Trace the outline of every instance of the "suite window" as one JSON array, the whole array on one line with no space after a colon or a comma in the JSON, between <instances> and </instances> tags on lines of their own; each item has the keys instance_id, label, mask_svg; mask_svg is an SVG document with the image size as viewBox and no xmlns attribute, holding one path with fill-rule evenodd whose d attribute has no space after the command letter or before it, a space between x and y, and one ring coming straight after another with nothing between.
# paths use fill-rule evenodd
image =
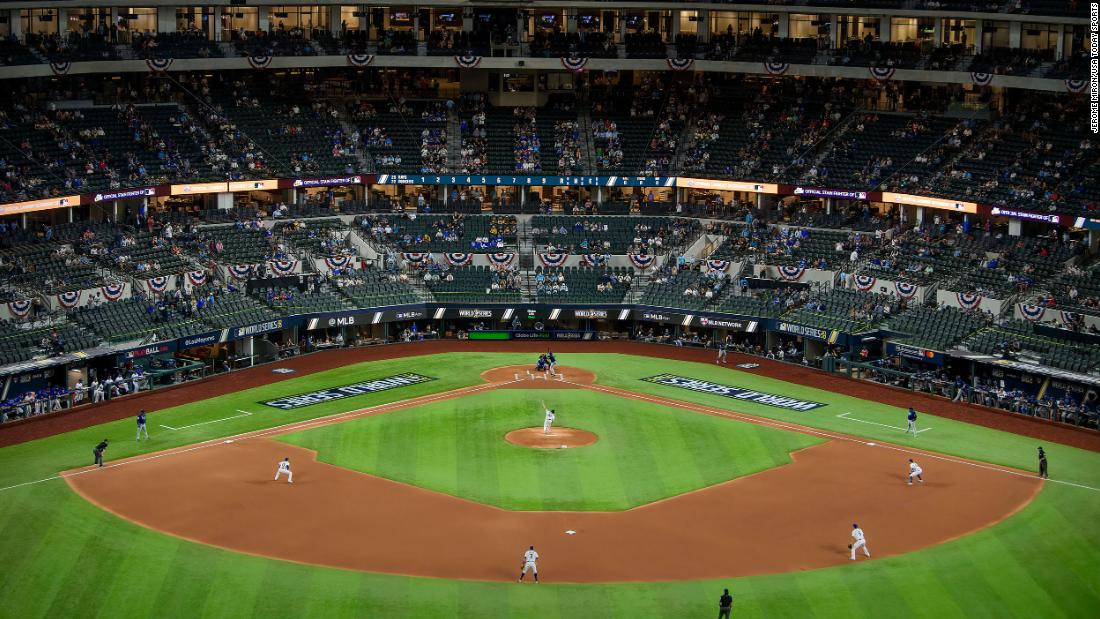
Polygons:
<instances>
[{"instance_id":1,"label":"suite window","mask_svg":"<svg viewBox=\"0 0 1100 619\"><path fill-rule=\"evenodd\" d=\"M22 29L24 33L29 33L45 35L57 34L59 30L58 25L58 14L56 9L25 9L20 12L21 18Z\"/></svg>"}]
</instances>

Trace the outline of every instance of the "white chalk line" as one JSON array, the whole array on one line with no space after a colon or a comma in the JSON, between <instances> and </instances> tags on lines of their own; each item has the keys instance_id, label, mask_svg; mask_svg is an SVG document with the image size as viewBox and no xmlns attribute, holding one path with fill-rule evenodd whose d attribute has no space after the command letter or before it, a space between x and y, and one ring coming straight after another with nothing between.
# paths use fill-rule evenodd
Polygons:
<instances>
[{"instance_id":1,"label":"white chalk line","mask_svg":"<svg viewBox=\"0 0 1100 619\"><path fill-rule=\"evenodd\" d=\"M179 427L174 427L162 424L157 424L161 427L174 431L183 430L188 428L211 424L252 415L253 413L239 409L236 410L243 414L202 422L201 422Z\"/></svg>"},{"instance_id":2,"label":"white chalk line","mask_svg":"<svg viewBox=\"0 0 1100 619\"><path fill-rule=\"evenodd\" d=\"M852 413L846 412L837 415L837 417L850 421L873 425L908 432L907 428L899 427L872 421L864 420L848 417ZM916 431L917 434L925 432L934 428L928 427Z\"/></svg>"},{"instance_id":3,"label":"white chalk line","mask_svg":"<svg viewBox=\"0 0 1100 619\"><path fill-rule=\"evenodd\" d=\"M880 443L871 443L866 439L820 430L815 428L768 419L659 396L654 397L625 389L609 388L593 384L585 384L566 381L567 383L591 390L655 403L734 419L759 425L819 436L836 440L855 442L869 446L885 448L902 453L1004 473L1026 478L1034 478L1035 474L1030 474L999 466L975 462L960 458L924 451L919 451L893 445ZM1100 488L1062 480L1048 478L1043 481L1100 492Z\"/></svg>"},{"instance_id":4,"label":"white chalk line","mask_svg":"<svg viewBox=\"0 0 1100 619\"><path fill-rule=\"evenodd\" d=\"M136 464L175 455L182 454L252 438L258 438L321 426L397 409L421 405L474 393L521 381L507 381L498 383L486 383L397 401L297 422L202 441L188 447L172 448L167 451L145 456L134 456L123 461L64 473L45 478L20 483L0 488L0 492L91 473L101 470Z\"/></svg>"}]
</instances>

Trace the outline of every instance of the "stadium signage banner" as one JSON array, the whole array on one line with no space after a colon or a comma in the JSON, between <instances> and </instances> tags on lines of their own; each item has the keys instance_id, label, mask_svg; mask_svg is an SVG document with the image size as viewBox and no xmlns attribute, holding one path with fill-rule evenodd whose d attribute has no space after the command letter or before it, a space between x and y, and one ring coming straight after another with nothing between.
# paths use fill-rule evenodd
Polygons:
<instances>
[{"instance_id":1,"label":"stadium signage banner","mask_svg":"<svg viewBox=\"0 0 1100 619\"><path fill-rule=\"evenodd\" d=\"M824 188L795 186L793 191L794 195L832 198L851 199L866 200L869 194L865 191L833 189Z\"/></svg>"},{"instance_id":2,"label":"stadium signage banner","mask_svg":"<svg viewBox=\"0 0 1100 619\"><path fill-rule=\"evenodd\" d=\"M152 196L156 195L156 187L148 187L146 188L132 189L106 193L98 193L93 196L92 203L142 197Z\"/></svg>"},{"instance_id":3,"label":"stadium signage banner","mask_svg":"<svg viewBox=\"0 0 1100 619\"><path fill-rule=\"evenodd\" d=\"M581 319L606 319L608 316L608 310L592 309L579 309L574 311L574 317Z\"/></svg>"},{"instance_id":4,"label":"stadium signage banner","mask_svg":"<svg viewBox=\"0 0 1100 619\"><path fill-rule=\"evenodd\" d=\"M887 347L887 355L896 355L904 358L942 365L943 361L943 355L934 351L911 345L895 343L889 343Z\"/></svg>"},{"instance_id":5,"label":"stadium signage banner","mask_svg":"<svg viewBox=\"0 0 1100 619\"><path fill-rule=\"evenodd\" d=\"M428 382L437 379L414 373L404 373L357 383L261 402L260 404L283 410L291 410L324 402L336 400Z\"/></svg>"},{"instance_id":6,"label":"stadium signage banner","mask_svg":"<svg viewBox=\"0 0 1100 619\"><path fill-rule=\"evenodd\" d=\"M284 326L284 320L279 319L237 328L233 330L234 335L233 339L237 339L261 334L273 331L283 330Z\"/></svg>"},{"instance_id":7,"label":"stadium signage banner","mask_svg":"<svg viewBox=\"0 0 1100 619\"><path fill-rule=\"evenodd\" d=\"M363 184L363 177L359 175L353 175L351 176L328 177L314 178L301 178L292 180L292 187L297 188L326 187L330 186L357 185Z\"/></svg>"},{"instance_id":8,"label":"stadium signage banner","mask_svg":"<svg viewBox=\"0 0 1100 619\"><path fill-rule=\"evenodd\" d=\"M141 347L124 352L124 357L128 359L139 358L168 352L175 351L174 342L167 342Z\"/></svg>"},{"instance_id":9,"label":"stadium signage banner","mask_svg":"<svg viewBox=\"0 0 1100 619\"><path fill-rule=\"evenodd\" d=\"M404 185L479 185L502 186L586 186L597 187L601 186L612 187L675 187L676 177L620 176L561 176L549 175L527 176L497 175L429 175L379 174L377 178L377 184Z\"/></svg>"},{"instance_id":10,"label":"stadium signage banner","mask_svg":"<svg viewBox=\"0 0 1100 619\"><path fill-rule=\"evenodd\" d=\"M738 331L750 332L755 332L758 325L757 321L716 319L707 317L699 317L699 325L703 327L714 328L719 328Z\"/></svg>"},{"instance_id":11,"label":"stadium signage banner","mask_svg":"<svg viewBox=\"0 0 1100 619\"><path fill-rule=\"evenodd\" d=\"M313 330L330 328L349 327L360 325L376 324L397 321L426 319L427 315L426 311L422 309L407 309L405 310L361 311L327 315L320 315L310 318L305 324L306 330Z\"/></svg>"},{"instance_id":12,"label":"stadium signage banner","mask_svg":"<svg viewBox=\"0 0 1100 619\"><path fill-rule=\"evenodd\" d=\"M783 322L778 324L778 330L785 333L792 335L826 341L830 341L830 330Z\"/></svg>"},{"instance_id":13,"label":"stadium signage banner","mask_svg":"<svg viewBox=\"0 0 1100 619\"><path fill-rule=\"evenodd\" d=\"M660 374L640 380L652 383L722 396L790 410L803 411L808 411L827 406L823 403L803 400L721 384L670 374Z\"/></svg>"},{"instance_id":14,"label":"stadium signage banner","mask_svg":"<svg viewBox=\"0 0 1100 619\"><path fill-rule=\"evenodd\" d=\"M1008 209L997 207L992 207L991 214L995 216L1000 216L1037 221L1042 221L1053 224L1061 224L1061 217L1056 214L1048 214L1025 211L1013 209Z\"/></svg>"},{"instance_id":15,"label":"stadium signage banner","mask_svg":"<svg viewBox=\"0 0 1100 619\"><path fill-rule=\"evenodd\" d=\"M227 331L216 331L178 339L178 345L181 350L185 350L189 348L204 346L220 342L225 341L227 335Z\"/></svg>"},{"instance_id":16,"label":"stadium signage banner","mask_svg":"<svg viewBox=\"0 0 1100 619\"><path fill-rule=\"evenodd\" d=\"M889 192L883 192L881 198L882 203L901 204L975 214L979 211L977 203L960 201L909 194L904 194Z\"/></svg>"},{"instance_id":17,"label":"stadium signage banner","mask_svg":"<svg viewBox=\"0 0 1100 619\"><path fill-rule=\"evenodd\" d=\"M492 310L484 309L458 309L457 312L459 318L492 318L493 314Z\"/></svg>"}]
</instances>

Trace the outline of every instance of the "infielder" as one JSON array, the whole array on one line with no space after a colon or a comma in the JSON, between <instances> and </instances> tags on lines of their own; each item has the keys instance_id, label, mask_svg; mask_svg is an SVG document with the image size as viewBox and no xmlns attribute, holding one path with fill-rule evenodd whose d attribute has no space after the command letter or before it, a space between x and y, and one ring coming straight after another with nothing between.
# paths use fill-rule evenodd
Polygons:
<instances>
[{"instance_id":1,"label":"infielder","mask_svg":"<svg viewBox=\"0 0 1100 619\"><path fill-rule=\"evenodd\" d=\"M526 573L533 570L534 580L537 584L539 581L538 572L536 563L539 557L532 544L523 556L523 566L518 581L522 582Z\"/></svg>"},{"instance_id":2,"label":"infielder","mask_svg":"<svg viewBox=\"0 0 1100 619\"><path fill-rule=\"evenodd\" d=\"M855 523L852 524L853 529L851 534L854 541L849 547L851 554L850 560L855 561L856 559L856 551L861 548L862 548L865 555L869 558L871 556L867 547L866 542L865 535L861 528Z\"/></svg>"},{"instance_id":3,"label":"infielder","mask_svg":"<svg viewBox=\"0 0 1100 619\"><path fill-rule=\"evenodd\" d=\"M910 407L908 410L907 419L907 426L906 433L912 433L915 438L917 435L917 413L914 408Z\"/></svg>"},{"instance_id":4,"label":"infielder","mask_svg":"<svg viewBox=\"0 0 1100 619\"><path fill-rule=\"evenodd\" d=\"M284 460L279 462L277 471L275 475L275 481L278 481L281 475L285 473L288 477L288 483L293 483L293 477L288 456Z\"/></svg>"},{"instance_id":5,"label":"infielder","mask_svg":"<svg viewBox=\"0 0 1100 619\"><path fill-rule=\"evenodd\" d=\"M727 345L724 341L719 344L718 349L716 364L723 364L727 363Z\"/></svg>"},{"instance_id":6,"label":"infielder","mask_svg":"<svg viewBox=\"0 0 1100 619\"><path fill-rule=\"evenodd\" d=\"M922 469L913 459L909 459L909 467L908 484L912 485L914 476L916 477L920 483L923 483Z\"/></svg>"},{"instance_id":7,"label":"infielder","mask_svg":"<svg viewBox=\"0 0 1100 619\"><path fill-rule=\"evenodd\" d=\"M137 417L137 428L136 441L140 441L143 433L147 441L150 437L147 430L146 417L146 410L141 409Z\"/></svg>"},{"instance_id":8,"label":"infielder","mask_svg":"<svg viewBox=\"0 0 1100 619\"><path fill-rule=\"evenodd\" d=\"M543 400L542 405L545 412L545 417L543 429L544 434L549 434L554 420L556 415L554 409L548 409Z\"/></svg>"}]
</instances>

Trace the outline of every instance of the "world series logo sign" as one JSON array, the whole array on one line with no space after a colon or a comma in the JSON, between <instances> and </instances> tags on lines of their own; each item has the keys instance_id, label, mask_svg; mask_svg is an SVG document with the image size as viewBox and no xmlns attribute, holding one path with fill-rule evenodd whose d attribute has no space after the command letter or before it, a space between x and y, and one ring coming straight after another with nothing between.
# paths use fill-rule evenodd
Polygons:
<instances>
[{"instance_id":1,"label":"world series logo sign","mask_svg":"<svg viewBox=\"0 0 1100 619\"><path fill-rule=\"evenodd\" d=\"M263 405L284 410L291 410L320 403L368 394L432 381L436 378L413 373L404 373L376 379L277 399L259 402Z\"/></svg>"},{"instance_id":2,"label":"world series logo sign","mask_svg":"<svg viewBox=\"0 0 1100 619\"><path fill-rule=\"evenodd\" d=\"M823 403L808 401L716 383L670 374L661 374L640 379L652 383L711 394L796 411L810 411L827 405Z\"/></svg>"}]
</instances>

